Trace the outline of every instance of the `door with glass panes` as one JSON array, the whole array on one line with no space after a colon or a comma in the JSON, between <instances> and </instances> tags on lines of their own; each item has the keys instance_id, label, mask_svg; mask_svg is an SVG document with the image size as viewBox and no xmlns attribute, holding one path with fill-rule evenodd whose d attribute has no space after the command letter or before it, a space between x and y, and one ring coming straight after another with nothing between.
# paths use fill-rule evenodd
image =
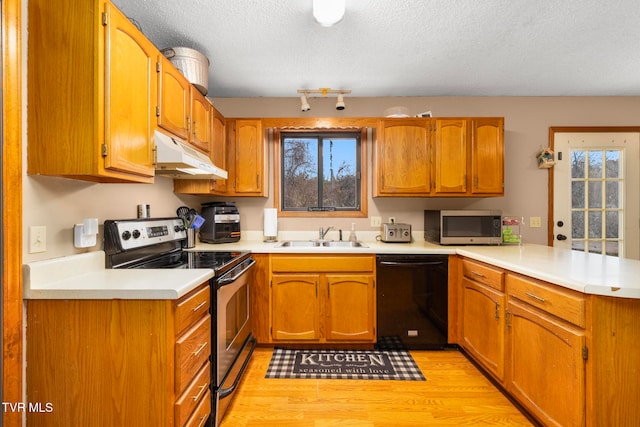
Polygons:
<instances>
[{"instance_id":1,"label":"door with glass panes","mask_svg":"<svg viewBox=\"0 0 640 427\"><path fill-rule=\"evenodd\" d=\"M553 246L589 252L637 259L640 258L640 210L639 205L640 171L640 157L639 153L640 133L615 133L596 132L592 133L554 133L554 147L556 154L556 164L554 168Z\"/></svg>"}]
</instances>

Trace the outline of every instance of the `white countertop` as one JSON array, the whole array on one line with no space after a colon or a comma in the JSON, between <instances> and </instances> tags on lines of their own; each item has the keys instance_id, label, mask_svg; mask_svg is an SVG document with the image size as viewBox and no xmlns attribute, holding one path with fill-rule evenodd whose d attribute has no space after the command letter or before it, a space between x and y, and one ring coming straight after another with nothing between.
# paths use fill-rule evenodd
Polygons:
<instances>
[{"instance_id":1,"label":"white countertop","mask_svg":"<svg viewBox=\"0 0 640 427\"><path fill-rule=\"evenodd\" d=\"M256 234L248 233L249 239L227 244L214 244L198 243L193 250L247 250L256 253L304 253L327 254L334 253L363 254L457 254L587 294L599 295L640 299L640 261L562 249L532 244L493 246L443 246L426 242L416 235L411 243L386 243L375 240L375 234L359 233L367 248L288 247L277 247L281 241L291 239L305 240L314 237L286 235L275 243L267 243L256 239Z\"/></svg>"},{"instance_id":2,"label":"white countertop","mask_svg":"<svg viewBox=\"0 0 640 427\"><path fill-rule=\"evenodd\" d=\"M105 254L102 250L89 253L45 260L23 265L24 285L24 299L178 299L214 276L213 269L164 269L160 270L112 269L105 269Z\"/></svg>"},{"instance_id":3,"label":"white countertop","mask_svg":"<svg viewBox=\"0 0 640 427\"><path fill-rule=\"evenodd\" d=\"M429 243L417 238L410 243L386 243L375 240L375 235L359 234L367 247L358 248L296 247L278 247L278 243L265 243L254 233L243 233L243 240L235 243L217 244L198 243L192 250L207 251L250 251L255 253L346 254L457 254L584 293L589 294L640 299L640 261L560 249L539 245L528 244L511 246L442 246ZM214 273L212 269L113 270L105 268L105 254L101 251L35 262L24 266L24 298L32 299L177 299L212 277ZM304 235L290 235L287 239L307 240L311 238Z\"/></svg>"}]
</instances>

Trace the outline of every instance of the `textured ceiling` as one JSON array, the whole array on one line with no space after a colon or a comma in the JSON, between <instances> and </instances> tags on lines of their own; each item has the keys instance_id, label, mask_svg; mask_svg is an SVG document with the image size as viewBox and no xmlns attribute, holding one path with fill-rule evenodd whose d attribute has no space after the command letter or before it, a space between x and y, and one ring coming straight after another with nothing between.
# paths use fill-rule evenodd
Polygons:
<instances>
[{"instance_id":1,"label":"textured ceiling","mask_svg":"<svg viewBox=\"0 0 640 427\"><path fill-rule=\"evenodd\" d=\"M312 0L112 0L124 13L138 22L146 36L159 48L188 46L204 53L210 60L209 97L293 97L300 88L350 89L354 97L403 96L640 96L640 0L484 0L347 0L346 16L339 24L328 28L318 25L312 18Z\"/></svg>"}]
</instances>

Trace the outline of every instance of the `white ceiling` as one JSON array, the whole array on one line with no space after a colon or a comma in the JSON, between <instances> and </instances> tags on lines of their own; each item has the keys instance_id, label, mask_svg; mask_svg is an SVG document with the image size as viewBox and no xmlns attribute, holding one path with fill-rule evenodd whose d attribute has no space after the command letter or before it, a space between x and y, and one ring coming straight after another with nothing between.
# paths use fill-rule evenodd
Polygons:
<instances>
[{"instance_id":1,"label":"white ceiling","mask_svg":"<svg viewBox=\"0 0 640 427\"><path fill-rule=\"evenodd\" d=\"M405 96L640 96L640 1L635 0L347 0L346 14L341 23L328 28L317 25L312 16L312 0L112 0L124 13L138 22L146 35L158 48L189 47L204 53L210 60L209 97L294 97L297 89L350 89L354 97Z\"/></svg>"}]
</instances>

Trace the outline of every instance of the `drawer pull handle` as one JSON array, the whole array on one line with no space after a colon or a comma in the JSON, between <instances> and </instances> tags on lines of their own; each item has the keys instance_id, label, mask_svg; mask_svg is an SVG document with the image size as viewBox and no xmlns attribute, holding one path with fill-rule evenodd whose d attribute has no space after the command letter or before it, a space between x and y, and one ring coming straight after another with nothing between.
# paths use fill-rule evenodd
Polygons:
<instances>
[{"instance_id":1,"label":"drawer pull handle","mask_svg":"<svg viewBox=\"0 0 640 427\"><path fill-rule=\"evenodd\" d=\"M196 395L192 397L194 401L195 401L199 400L202 395L207 388L208 386L208 384L204 384L204 385L199 387L199 391Z\"/></svg>"},{"instance_id":2,"label":"drawer pull handle","mask_svg":"<svg viewBox=\"0 0 640 427\"><path fill-rule=\"evenodd\" d=\"M191 310L194 312L198 311L198 310L206 305L207 301L203 301Z\"/></svg>"},{"instance_id":3,"label":"drawer pull handle","mask_svg":"<svg viewBox=\"0 0 640 427\"><path fill-rule=\"evenodd\" d=\"M483 274L475 271L471 271L471 273L477 276L482 278L486 278L487 277Z\"/></svg>"},{"instance_id":4,"label":"drawer pull handle","mask_svg":"<svg viewBox=\"0 0 640 427\"><path fill-rule=\"evenodd\" d=\"M198 356L198 355L203 349L207 347L208 343L209 342L204 342L193 354L194 356Z\"/></svg>"},{"instance_id":5,"label":"drawer pull handle","mask_svg":"<svg viewBox=\"0 0 640 427\"><path fill-rule=\"evenodd\" d=\"M200 418L200 423L199 421L198 427L202 426L204 421L205 421L207 417L205 416L204 416Z\"/></svg>"},{"instance_id":6,"label":"drawer pull handle","mask_svg":"<svg viewBox=\"0 0 640 427\"><path fill-rule=\"evenodd\" d=\"M526 295L529 297L534 299L539 302L544 303L545 301L545 299L534 294L529 292L525 292L525 296Z\"/></svg>"}]
</instances>

